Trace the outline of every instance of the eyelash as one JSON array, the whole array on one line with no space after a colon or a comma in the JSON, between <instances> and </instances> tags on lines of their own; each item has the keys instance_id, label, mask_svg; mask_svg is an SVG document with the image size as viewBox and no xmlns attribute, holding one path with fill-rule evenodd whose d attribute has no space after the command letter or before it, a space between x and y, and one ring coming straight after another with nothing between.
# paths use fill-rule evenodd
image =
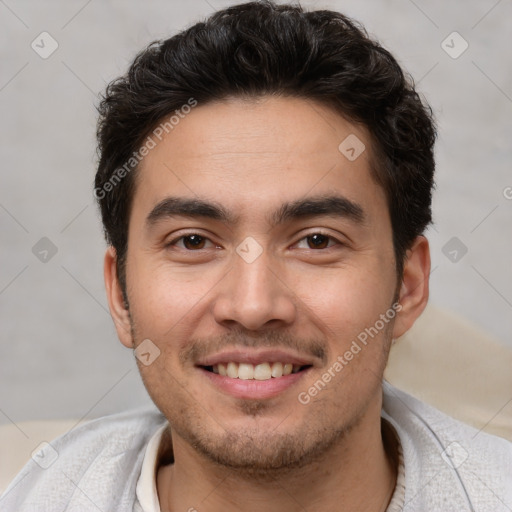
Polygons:
<instances>
[{"instance_id":1,"label":"eyelash","mask_svg":"<svg viewBox=\"0 0 512 512\"><path fill-rule=\"evenodd\" d=\"M323 236L327 238L331 241L335 241L335 244L322 249L308 249L314 251L324 251L331 248L335 245L344 246L345 244L336 238L329 234L321 231L314 231L302 237L297 243L298 243L314 235L319 235ZM213 243L209 238L204 236L199 233L193 232L183 234L166 244L166 247L170 247L174 245L181 240L191 236L197 235L198 236ZM204 249L192 250L182 247L184 248L179 248L188 252L198 252Z\"/></svg>"}]
</instances>

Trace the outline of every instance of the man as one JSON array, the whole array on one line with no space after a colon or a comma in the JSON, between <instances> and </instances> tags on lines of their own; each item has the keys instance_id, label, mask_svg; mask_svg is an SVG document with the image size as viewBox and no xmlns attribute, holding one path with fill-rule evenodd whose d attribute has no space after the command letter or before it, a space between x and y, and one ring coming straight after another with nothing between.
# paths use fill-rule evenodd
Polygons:
<instances>
[{"instance_id":1,"label":"man","mask_svg":"<svg viewBox=\"0 0 512 512\"><path fill-rule=\"evenodd\" d=\"M109 246L105 258L105 283L111 312L121 343L135 351L142 379L159 412L138 410L93 421L50 443L59 457L47 470L29 462L5 492L0 508L7 511L287 511L491 511L512 510L512 447L509 442L465 426L382 381L391 341L409 330L428 301L429 247L423 233L431 218L435 129L431 114L392 56L349 19L331 11L311 11L264 1L233 6L163 42L154 43L138 55L127 74L110 84L101 105L98 135L100 157L95 187Z\"/></svg>"}]
</instances>

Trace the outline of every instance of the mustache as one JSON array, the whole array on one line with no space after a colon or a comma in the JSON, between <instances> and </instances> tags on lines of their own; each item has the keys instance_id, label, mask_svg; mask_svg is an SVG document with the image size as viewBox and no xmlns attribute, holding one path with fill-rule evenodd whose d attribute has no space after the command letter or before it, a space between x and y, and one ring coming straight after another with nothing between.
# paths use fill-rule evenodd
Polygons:
<instances>
[{"instance_id":1,"label":"mustache","mask_svg":"<svg viewBox=\"0 0 512 512\"><path fill-rule=\"evenodd\" d=\"M248 333L242 329L236 329L222 335L206 338L196 338L190 341L184 349L180 351L179 358L181 364L198 361L223 350L243 347L252 348L284 348L291 349L302 355L308 355L318 359L325 365L328 361L327 344L326 340L300 338L289 333L276 331L268 331L257 334L253 333Z\"/></svg>"}]
</instances>

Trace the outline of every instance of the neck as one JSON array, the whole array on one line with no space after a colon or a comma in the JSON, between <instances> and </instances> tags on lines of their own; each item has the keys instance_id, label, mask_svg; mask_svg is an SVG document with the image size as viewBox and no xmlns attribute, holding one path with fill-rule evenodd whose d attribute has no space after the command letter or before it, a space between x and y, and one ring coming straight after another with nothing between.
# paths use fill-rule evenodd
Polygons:
<instances>
[{"instance_id":1,"label":"neck","mask_svg":"<svg viewBox=\"0 0 512 512\"><path fill-rule=\"evenodd\" d=\"M263 479L221 466L203 457L181 438L173 433L174 463L158 468L157 486L162 512L186 511L217 512L245 511L250 512L265 510L272 512L290 512L298 509L332 511L345 510L349 511L382 512L386 509L395 486L397 469L392 455L394 448L385 444L390 437L381 433L380 408L368 412L356 426L341 439L339 443L320 460L301 468L274 473Z\"/></svg>"}]
</instances>

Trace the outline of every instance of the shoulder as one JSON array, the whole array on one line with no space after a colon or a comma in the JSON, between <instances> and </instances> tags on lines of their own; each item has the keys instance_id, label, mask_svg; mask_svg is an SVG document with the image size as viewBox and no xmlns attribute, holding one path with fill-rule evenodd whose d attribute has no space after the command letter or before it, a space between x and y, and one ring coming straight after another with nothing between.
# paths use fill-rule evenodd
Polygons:
<instances>
[{"instance_id":1,"label":"shoulder","mask_svg":"<svg viewBox=\"0 0 512 512\"><path fill-rule=\"evenodd\" d=\"M92 503L101 510L132 511L135 489L147 443L156 430L167 422L164 417L153 405L96 419L77 426L62 436L45 445L39 453L34 455L10 484L0 499L0 509L5 512L84 510L90 509Z\"/></svg>"},{"instance_id":2,"label":"shoulder","mask_svg":"<svg viewBox=\"0 0 512 512\"><path fill-rule=\"evenodd\" d=\"M512 503L512 443L507 440L484 432L454 419L431 406L384 382L383 407L383 416L392 423L399 436L404 453L406 496L406 510L444 510L448 509L490 511L510 510Z\"/></svg>"}]
</instances>

